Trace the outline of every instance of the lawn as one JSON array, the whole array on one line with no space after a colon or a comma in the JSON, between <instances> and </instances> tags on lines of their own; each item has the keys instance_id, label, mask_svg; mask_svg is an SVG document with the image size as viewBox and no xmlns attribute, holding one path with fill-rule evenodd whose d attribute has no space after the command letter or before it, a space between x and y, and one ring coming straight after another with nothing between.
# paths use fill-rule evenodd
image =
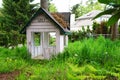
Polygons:
<instances>
[{"instance_id":1,"label":"lawn","mask_svg":"<svg viewBox=\"0 0 120 80\"><path fill-rule=\"evenodd\" d=\"M21 47L22 48L8 49L0 47L0 79L9 80L9 79L14 80L14 79L17 80L120 80L120 41L118 40L112 41L108 39L104 39L103 37L100 37L96 39L89 38L91 39L85 39L81 41L77 41L73 43L70 42L68 48L66 48L64 52L59 54L58 56L54 57L49 60L35 60L31 59L29 53L27 53L27 50L25 46Z\"/></svg>"}]
</instances>

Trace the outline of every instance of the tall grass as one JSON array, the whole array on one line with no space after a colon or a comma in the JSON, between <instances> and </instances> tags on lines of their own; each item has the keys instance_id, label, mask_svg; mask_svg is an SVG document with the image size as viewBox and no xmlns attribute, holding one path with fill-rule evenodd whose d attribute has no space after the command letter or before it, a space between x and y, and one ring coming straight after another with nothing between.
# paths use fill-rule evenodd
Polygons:
<instances>
[{"instance_id":1,"label":"tall grass","mask_svg":"<svg viewBox=\"0 0 120 80\"><path fill-rule=\"evenodd\" d=\"M16 70L20 71L20 74L17 76L15 80L29 80L27 79L34 80L60 80L58 79L63 80L66 78L66 70L65 63L60 63L62 62L56 59L56 58L49 60L34 60L30 58L30 56L27 51L26 47L22 47L20 48L18 47L14 49L10 49L2 48L1 46L0 51L0 73L8 73Z\"/></svg>"},{"instance_id":2,"label":"tall grass","mask_svg":"<svg viewBox=\"0 0 120 80\"><path fill-rule=\"evenodd\" d=\"M73 43L70 43L68 47L64 52L62 56L62 57L66 57L68 61L72 62L70 63L80 64L78 65L85 63L97 63L104 66L110 66L119 64L120 60L120 41L118 40L114 41L108 40L110 39L105 39L105 38L101 36L102 37L100 37L96 39L90 38L92 39L85 39L81 41L77 41Z\"/></svg>"},{"instance_id":3,"label":"tall grass","mask_svg":"<svg viewBox=\"0 0 120 80\"><path fill-rule=\"evenodd\" d=\"M27 64L26 65L26 60L30 58L27 52L26 47L17 48L13 49L9 49L0 47L0 73L4 73L11 72L15 70L19 70L26 66Z\"/></svg>"},{"instance_id":4,"label":"tall grass","mask_svg":"<svg viewBox=\"0 0 120 80\"><path fill-rule=\"evenodd\" d=\"M13 58L20 58L25 59L30 58L30 55L27 51L26 47L24 46L22 47L17 47L13 49L11 49L0 47L0 58L8 57Z\"/></svg>"},{"instance_id":5,"label":"tall grass","mask_svg":"<svg viewBox=\"0 0 120 80\"><path fill-rule=\"evenodd\" d=\"M52 59L48 60L34 60L30 59L30 56L27 51L26 47L17 48L13 49L0 48L0 73L4 73L11 72L15 70L20 70L20 73L18 77L16 77L16 80L29 80L27 79L34 80L91 80L110 80L109 78L113 77L115 78L119 78L120 79L120 56L120 42L119 40L113 41L106 39L102 37L100 37L96 39L90 38L92 39L86 39L79 41L77 41L73 43L69 43L69 45L65 50L64 52L59 54L58 56L54 56ZM111 79L114 80L113 78Z\"/></svg>"}]
</instances>

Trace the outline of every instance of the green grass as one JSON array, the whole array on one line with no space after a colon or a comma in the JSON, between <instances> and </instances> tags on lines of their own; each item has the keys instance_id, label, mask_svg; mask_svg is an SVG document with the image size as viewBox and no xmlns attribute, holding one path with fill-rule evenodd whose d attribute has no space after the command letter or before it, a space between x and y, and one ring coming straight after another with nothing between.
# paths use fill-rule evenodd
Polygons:
<instances>
[{"instance_id":1,"label":"green grass","mask_svg":"<svg viewBox=\"0 0 120 80\"><path fill-rule=\"evenodd\" d=\"M114 41L114 42L108 39L104 39L103 37L99 37L98 39L86 39L82 41L78 41L73 43L70 43L68 48L66 49L64 53L65 53L65 56L66 54L68 58L69 56L68 61L70 58L70 62L72 58L72 63L78 64L80 65L84 63L98 63L103 66L107 66L106 67L119 64L120 60L120 41L116 41L118 40Z\"/></svg>"},{"instance_id":2,"label":"green grass","mask_svg":"<svg viewBox=\"0 0 120 80\"><path fill-rule=\"evenodd\" d=\"M25 59L24 61L25 57L24 56L28 57L25 55L27 55L26 50L26 48L24 47L20 48L17 48L13 50L13 49L0 48L0 73L2 73L13 72L11 71L22 69L26 64Z\"/></svg>"},{"instance_id":3,"label":"green grass","mask_svg":"<svg viewBox=\"0 0 120 80\"><path fill-rule=\"evenodd\" d=\"M18 70L20 71L20 73L16 78L16 80L91 80L105 80L103 79L110 80L114 80L115 78L118 80L120 79L120 42L119 40L113 41L112 41L108 39L104 39L103 37L100 37L96 39L85 39L81 41L77 41L73 43L69 43L68 49L67 47L64 52L60 54L56 57L51 58L53 59L47 60L32 60L30 57L29 53L27 53L27 51L26 47L17 48L13 49L8 49L0 47L0 73L6 73Z\"/></svg>"}]
</instances>

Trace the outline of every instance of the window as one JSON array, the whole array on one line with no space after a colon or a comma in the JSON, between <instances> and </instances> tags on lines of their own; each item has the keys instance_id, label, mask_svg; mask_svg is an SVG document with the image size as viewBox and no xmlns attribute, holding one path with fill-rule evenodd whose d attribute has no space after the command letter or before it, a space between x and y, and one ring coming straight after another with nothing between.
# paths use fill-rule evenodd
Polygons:
<instances>
[{"instance_id":1,"label":"window","mask_svg":"<svg viewBox=\"0 0 120 80\"><path fill-rule=\"evenodd\" d=\"M41 40L40 38L41 34L36 32L34 34L34 45L36 46L40 46Z\"/></svg>"},{"instance_id":2,"label":"window","mask_svg":"<svg viewBox=\"0 0 120 80\"><path fill-rule=\"evenodd\" d=\"M56 46L56 33L54 32L50 32L49 35L49 45L52 46Z\"/></svg>"}]
</instances>

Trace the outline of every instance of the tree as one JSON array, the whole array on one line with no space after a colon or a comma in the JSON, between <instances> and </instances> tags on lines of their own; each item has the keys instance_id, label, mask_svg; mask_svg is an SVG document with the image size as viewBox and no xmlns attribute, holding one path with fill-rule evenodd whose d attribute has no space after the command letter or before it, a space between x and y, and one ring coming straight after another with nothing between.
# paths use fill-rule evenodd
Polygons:
<instances>
[{"instance_id":1,"label":"tree","mask_svg":"<svg viewBox=\"0 0 120 80\"><path fill-rule=\"evenodd\" d=\"M49 10L48 8L49 12L57 12L57 10L56 6L52 3L49 4Z\"/></svg>"},{"instance_id":2,"label":"tree","mask_svg":"<svg viewBox=\"0 0 120 80\"><path fill-rule=\"evenodd\" d=\"M97 15L94 19L99 17L103 15L109 15L107 14L112 15L109 19L107 23L108 26L111 26L112 30L111 32L112 36L111 38L112 40L116 39L117 35L118 24L117 26L118 22L119 18L120 20L120 14L119 16L120 12L120 0L97 0L101 3L103 3L107 5L112 6L110 7L106 10L105 10Z\"/></svg>"},{"instance_id":3,"label":"tree","mask_svg":"<svg viewBox=\"0 0 120 80\"><path fill-rule=\"evenodd\" d=\"M1 14L2 13L4 18L4 22L1 23L4 23L5 30L7 31L11 30L15 30L19 31L26 23L30 18L36 10L36 9L33 8L37 5L35 4L30 4L30 1L34 1L32 0L8 0L10 1L6 0L3 0L3 9L1 10Z\"/></svg>"},{"instance_id":4,"label":"tree","mask_svg":"<svg viewBox=\"0 0 120 80\"><path fill-rule=\"evenodd\" d=\"M75 16L76 18L80 16L81 14L80 7L83 7L79 5L81 4L77 4L73 6L71 11L74 15L75 13Z\"/></svg>"},{"instance_id":5,"label":"tree","mask_svg":"<svg viewBox=\"0 0 120 80\"><path fill-rule=\"evenodd\" d=\"M84 14L85 14L91 11L92 10L103 10L104 8L105 7L98 2L91 0L89 2L89 0L86 2L86 6L85 4L84 6L82 2L73 6L71 10L72 13L76 15L76 18L83 15Z\"/></svg>"},{"instance_id":6,"label":"tree","mask_svg":"<svg viewBox=\"0 0 120 80\"><path fill-rule=\"evenodd\" d=\"M7 46L12 45L10 46L14 45L14 46L18 44L19 43L21 42L17 40L18 38L19 39L20 41L22 37L23 38L19 33L19 31L23 28L26 23L37 9L34 7L38 5L36 4L30 4L31 1L34 1L32 0L3 0L3 8L1 10L2 16L0 16L0 21L2 29L1 31L5 33L6 32L7 37L8 35L8 41L9 41ZM16 43L15 41L16 41L18 42ZM14 39L16 38L17 38L17 39ZM15 42L16 44L14 44Z\"/></svg>"}]
</instances>

